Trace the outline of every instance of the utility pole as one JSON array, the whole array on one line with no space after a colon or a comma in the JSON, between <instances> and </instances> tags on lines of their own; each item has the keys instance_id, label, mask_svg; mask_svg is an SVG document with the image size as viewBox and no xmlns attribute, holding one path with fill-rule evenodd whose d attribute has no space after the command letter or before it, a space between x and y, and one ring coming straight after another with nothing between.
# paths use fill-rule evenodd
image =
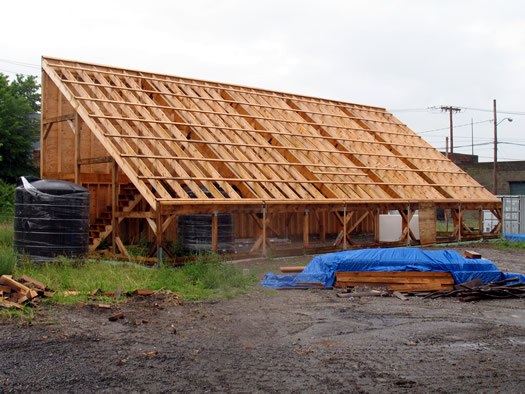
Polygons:
<instances>
[{"instance_id":1,"label":"utility pole","mask_svg":"<svg viewBox=\"0 0 525 394\"><path fill-rule=\"evenodd\" d=\"M473 122L473 118L471 118L471 140L472 148L472 152L471 153L473 157L474 155L474 131Z\"/></svg>"},{"instance_id":2,"label":"utility pole","mask_svg":"<svg viewBox=\"0 0 525 394\"><path fill-rule=\"evenodd\" d=\"M447 106L441 106L440 108L444 113L445 111L449 112L450 126L450 150L448 158L453 161L453 112L459 112L462 110L461 109L457 107Z\"/></svg>"},{"instance_id":3,"label":"utility pole","mask_svg":"<svg viewBox=\"0 0 525 394\"><path fill-rule=\"evenodd\" d=\"M497 116L496 103L496 99L494 99L493 101L493 105L494 127L494 153L493 174L493 194L496 195L498 190L497 183Z\"/></svg>"}]
</instances>

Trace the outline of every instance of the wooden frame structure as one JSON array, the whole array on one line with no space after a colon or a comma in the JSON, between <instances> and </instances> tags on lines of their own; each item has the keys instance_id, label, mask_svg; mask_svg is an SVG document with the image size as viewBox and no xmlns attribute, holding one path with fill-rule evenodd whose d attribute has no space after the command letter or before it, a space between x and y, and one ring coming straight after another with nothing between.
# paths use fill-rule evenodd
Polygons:
<instances>
[{"instance_id":1,"label":"wooden frame structure","mask_svg":"<svg viewBox=\"0 0 525 394\"><path fill-rule=\"evenodd\" d=\"M267 254L273 247L270 236L302 235L301 250L314 251L311 234L317 234L317 243L326 242L326 233L337 233L331 249L346 249L354 243L352 234L366 232L375 234L371 243L379 246L379 214L394 210L400 212L403 227L402 238L395 244L432 243L438 241L435 220L437 208L451 210L455 228L444 238L456 240L498 236L502 221L488 233L483 233L481 224L476 231L463 223L463 211L491 210L501 220L501 202L469 176L383 108L360 105L258 89L44 57L42 61L42 86L41 177L74 181L89 188L92 193L90 242L93 248L111 233L114 247L125 253L122 237L133 238L147 230L153 237L160 258L167 231L175 232L176 216L183 214L212 214L212 247L217 248L217 213L235 212L239 225L235 234L240 238L255 238L250 252ZM419 213L422 241L417 241L409 225L416 209Z\"/></svg>"}]
</instances>

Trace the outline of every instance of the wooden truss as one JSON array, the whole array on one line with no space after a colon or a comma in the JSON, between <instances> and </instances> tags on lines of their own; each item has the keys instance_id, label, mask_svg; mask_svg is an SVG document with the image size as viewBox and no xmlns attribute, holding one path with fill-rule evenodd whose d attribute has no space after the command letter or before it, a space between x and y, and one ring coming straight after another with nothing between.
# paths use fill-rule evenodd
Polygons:
<instances>
[{"instance_id":1,"label":"wooden truss","mask_svg":"<svg viewBox=\"0 0 525 394\"><path fill-rule=\"evenodd\" d=\"M304 249L309 247L309 224L314 216L323 239L326 229L326 218L333 214L342 229L334 245L345 247L353 242L350 235L364 221L375 221L380 211L394 209L401 213L404 223L402 241L414 239L407 224L419 205L432 208L454 207L455 238L470 230L461 224L461 206L471 209L491 209L499 213L500 201L385 109L297 95L50 58L42 58L43 79L43 97L41 145L42 177L66 179L92 187L97 191L93 217L99 218L103 210L111 206L111 223L100 223L97 235L113 233L114 244L124 250L116 227L125 218L143 219L147 223L161 246L164 232L172 223L174 215L198 213L232 212L250 215L256 224L256 241L253 250L265 250L268 245L267 232L282 233L286 228L276 228L271 219L276 213L288 215L301 213L304 217ZM137 195L119 208L120 186L127 183L131 184ZM216 239L216 218L213 230Z\"/></svg>"}]
</instances>

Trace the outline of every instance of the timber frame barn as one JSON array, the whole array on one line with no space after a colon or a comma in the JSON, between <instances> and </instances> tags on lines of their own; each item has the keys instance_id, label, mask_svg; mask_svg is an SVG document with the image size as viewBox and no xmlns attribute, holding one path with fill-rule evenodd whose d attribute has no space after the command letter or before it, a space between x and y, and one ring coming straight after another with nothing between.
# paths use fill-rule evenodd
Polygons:
<instances>
[{"instance_id":1,"label":"timber frame barn","mask_svg":"<svg viewBox=\"0 0 525 394\"><path fill-rule=\"evenodd\" d=\"M501 201L383 108L374 107L239 86L124 69L53 58L42 57L41 178L72 181L89 189L91 193L90 222L90 249L94 250L106 238L125 255L125 244L147 237L153 244L149 254L162 259L163 252L172 255L165 243L176 240L177 215L211 214L211 245L216 251L219 231L218 213L234 213L235 238L251 241L247 255L279 255L341 250L358 247L410 245L498 237L501 231ZM394 210L401 216L402 228L400 240L380 243L380 215ZM445 210L453 220L450 231L437 231L436 210ZM488 230L482 228L482 210L490 210L500 222ZM473 211L479 219L479 226L466 225L463 220L466 211ZM416 210L419 214L419 240L415 237L409 225ZM367 242L357 241L368 233ZM282 239L294 240L282 246Z\"/></svg>"}]
</instances>

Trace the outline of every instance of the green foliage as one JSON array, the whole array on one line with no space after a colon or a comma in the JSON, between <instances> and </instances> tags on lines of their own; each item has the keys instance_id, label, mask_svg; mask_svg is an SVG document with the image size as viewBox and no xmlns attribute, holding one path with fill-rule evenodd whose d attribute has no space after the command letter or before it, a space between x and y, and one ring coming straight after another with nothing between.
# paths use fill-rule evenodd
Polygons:
<instances>
[{"instance_id":1,"label":"green foliage","mask_svg":"<svg viewBox=\"0 0 525 394\"><path fill-rule=\"evenodd\" d=\"M39 86L36 82L36 78L32 76L25 77L18 74L14 81L10 82L4 74L0 73L0 179L13 183L18 176L35 173L35 169L32 164L32 154L33 150L32 143L37 140L39 133L39 124L38 117L34 115L40 110L40 99Z\"/></svg>"},{"instance_id":2,"label":"green foliage","mask_svg":"<svg viewBox=\"0 0 525 394\"><path fill-rule=\"evenodd\" d=\"M0 224L13 219L14 215L15 189L15 185L6 183L0 178Z\"/></svg>"}]
</instances>

